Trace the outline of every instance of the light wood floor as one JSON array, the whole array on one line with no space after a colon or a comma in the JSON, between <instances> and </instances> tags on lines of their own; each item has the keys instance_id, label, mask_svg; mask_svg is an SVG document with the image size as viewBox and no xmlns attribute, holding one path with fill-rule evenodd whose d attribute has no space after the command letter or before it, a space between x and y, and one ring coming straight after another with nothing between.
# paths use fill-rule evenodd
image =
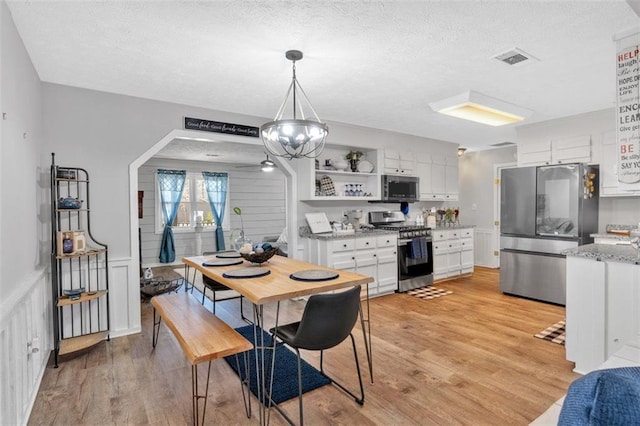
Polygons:
<instances>
[{"instance_id":1,"label":"light wood floor","mask_svg":"<svg viewBox=\"0 0 640 426\"><path fill-rule=\"evenodd\" d=\"M473 276L436 284L455 293L428 302L402 293L371 299L374 367L374 384L364 370L366 401L361 407L331 384L304 395L305 419L312 425L344 424L357 425L528 424L565 393L568 385L579 376L572 372L573 364L564 359L564 346L534 338L533 334L564 318L564 308L505 295L498 292L498 270L477 268ZM151 305L142 302L142 333L104 342L85 353L63 358L59 368L47 368L28 424L187 424L191 422L190 368L173 336L162 326L157 349L151 351L152 313ZM255 400L253 419L244 418L239 382L225 361L213 362L206 419L207 424L254 424L258 423ZM349 341L325 354L325 368L348 384L357 385ZM217 314L234 327L244 325L240 319L238 299L217 304ZM284 304L281 322L298 319L303 302L294 301ZM284 409L297 419L296 399L283 403ZM361 335L357 329L360 359L366 365ZM307 352L304 357L317 367L318 359L315 353ZM273 424L285 424L275 411L271 416ZM251 312L250 304L245 304L245 313ZM203 383L206 368L200 368Z\"/></svg>"}]
</instances>

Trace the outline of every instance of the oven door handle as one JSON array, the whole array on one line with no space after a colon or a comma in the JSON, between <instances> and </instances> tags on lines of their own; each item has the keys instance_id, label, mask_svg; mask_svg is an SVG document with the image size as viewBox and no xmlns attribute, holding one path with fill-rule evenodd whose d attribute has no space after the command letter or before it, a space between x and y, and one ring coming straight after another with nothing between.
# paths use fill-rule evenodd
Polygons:
<instances>
[{"instance_id":1,"label":"oven door handle","mask_svg":"<svg viewBox=\"0 0 640 426\"><path fill-rule=\"evenodd\" d=\"M398 246L406 244L411 242L414 238L410 238L408 239L398 239L397 242ZM427 243L431 243L432 241L432 239L428 237L425 237ZM418 238L420 237L415 237Z\"/></svg>"}]
</instances>

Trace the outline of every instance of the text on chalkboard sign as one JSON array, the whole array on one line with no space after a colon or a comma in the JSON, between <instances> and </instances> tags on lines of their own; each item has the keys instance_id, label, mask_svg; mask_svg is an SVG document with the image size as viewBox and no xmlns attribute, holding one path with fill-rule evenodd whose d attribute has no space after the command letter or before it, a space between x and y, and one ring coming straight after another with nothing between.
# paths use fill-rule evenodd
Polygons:
<instances>
[{"instance_id":1,"label":"text on chalkboard sign","mask_svg":"<svg viewBox=\"0 0 640 426\"><path fill-rule=\"evenodd\" d=\"M259 137L259 128L257 127L236 124L213 121L189 117L185 117L184 128L190 130L195 130L229 134L253 137Z\"/></svg>"}]
</instances>

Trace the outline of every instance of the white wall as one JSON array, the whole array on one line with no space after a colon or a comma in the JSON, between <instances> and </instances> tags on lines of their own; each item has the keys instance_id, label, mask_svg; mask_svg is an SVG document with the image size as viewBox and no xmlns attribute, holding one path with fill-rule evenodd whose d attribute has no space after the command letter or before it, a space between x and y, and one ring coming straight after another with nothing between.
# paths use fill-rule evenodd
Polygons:
<instances>
[{"instance_id":1,"label":"white wall","mask_svg":"<svg viewBox=\"0 0 640 426\"><path fill-rule=\"evenodd\" d=\"M511 146L502 148L475 152L468 152L459 159L460 193L460 220L462 224L471 224L475 226L474 235L474 265L489 267L499 267L499 257L494 255L499 249L499 229L494 225L494 221L498 219L495 213L495 191L494 174L496 165L516 164L516 146Z\"/></svg>"},{"instance_id":2,"label":"white wall","mask_svg":"<svg viewBox=\"0 0 640 426\"><path fill-rule=\"evenodd\" d=\"M138 221L142 232L142 266L158 263L160 245L162 234L155 231L155 176L157 168L182 169L197 173L204 171L229 172L229 200L230 214L223 219L228 225L229 230L225 230L225 246L230 247L229 235L231 230L241 228L240 216L233 214L231 208L236 206L241 208L246 237L255 242L261 241L266 236L280 235L285 225L285 176L277 169L270 173L261 172L258 166L237 168L230 164L209 162L180 161L163 159L152 159L140 168L138 177L139 189L144 191L143 208L143 218ZM194 231L182 232L174 231L177 262L182 257L195 255L196 236ZM202 251L216 251L216 246L213 230L206 230L201 233Z\"/></svg>"},{"instance_id":3,"label":"white wall","mask_svg":"<svg viewBox=\"0 0 640 426\"><path fill-rule=\"evenodd\" d=\"M48 359L51 343L51 293L48 276L50 247L49 208L49 158L43 148L41 84L17 31L5 2L0 0L0 100L2 113L6 114L0 121L1 130L0 157L0 295L0 424L21 424L26 422ZM31 351L36 346L39 352Z\"/></svg>"},{"instance_id":4,"label":"white wall","mask_svg":"<svg viewBox=\"0 0 640 426\"><path fill-rule=\"evenodd\" d=\"M602 158L601 140L604 133L615 131L615 110L611 108L606 110L598 111L550 121L518 127L517 132L518 145L544 140L565 138L583 135L592 135L592 150L594 159ZM599 232L605 232L606 224L621 224L636 225L640 220L640 197L601 197L599 201Z\"/></svg>"}]
</instances>

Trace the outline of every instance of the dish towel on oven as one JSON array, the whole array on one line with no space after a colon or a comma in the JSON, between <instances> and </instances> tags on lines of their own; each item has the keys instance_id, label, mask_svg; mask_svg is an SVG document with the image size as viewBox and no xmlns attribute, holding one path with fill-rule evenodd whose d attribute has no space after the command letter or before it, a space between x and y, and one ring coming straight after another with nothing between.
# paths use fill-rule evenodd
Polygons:
<instances>
[{"instance_id":1,"label":"dish towel on oven","mask_svg":"<svg viewBox=\"0 0 640 426\"><path fill-rule=\"evenodd\" d=\"M409 257L412 259L424 259L428 258L427 243L426 238L422 237L414 238L408 243L409 253Z\"/></svg>"}]
</instances>

